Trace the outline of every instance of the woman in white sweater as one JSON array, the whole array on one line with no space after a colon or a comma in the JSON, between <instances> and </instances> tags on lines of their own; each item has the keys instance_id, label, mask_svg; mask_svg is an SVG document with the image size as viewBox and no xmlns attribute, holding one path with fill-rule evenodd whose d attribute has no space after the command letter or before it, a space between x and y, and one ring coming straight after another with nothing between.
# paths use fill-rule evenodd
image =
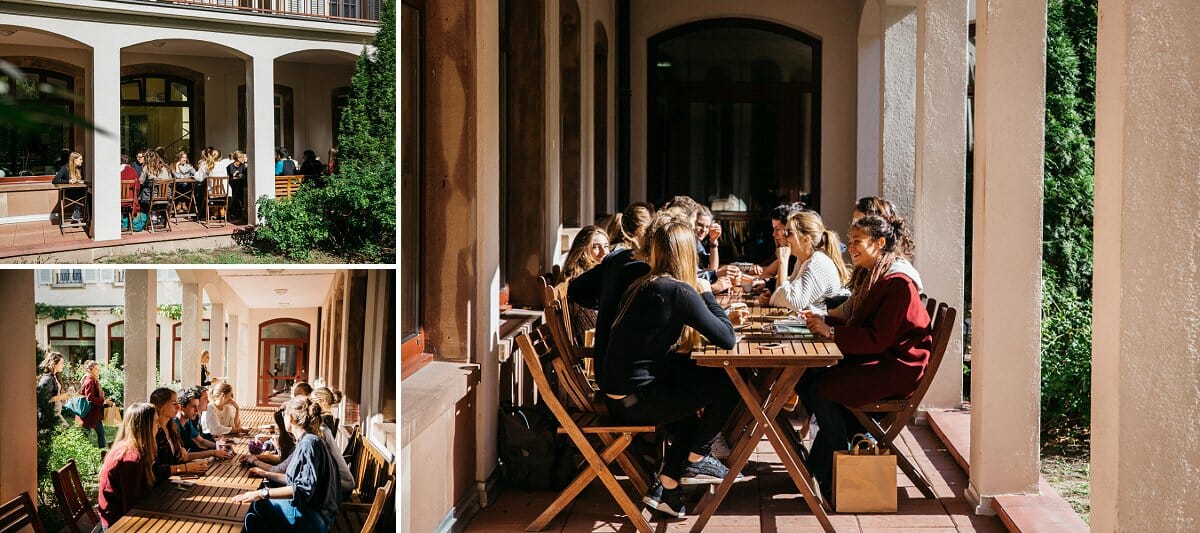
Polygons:
<instances>
[{"instance_id":1,"label":"woman in white sweater","mask_svg":"<svg viewBox=\"0 0 1200 533\"><path fill-rule=\"evenodd\" d=\"M828 298L846 294L845 285L849 278L850 271L844 264L837 234L825 228L819 215L809 210L790 214L784 232L786 246L778 249L780 269L777 287L773 293L761 296L761 302L772 306L789 308L795 312L807 309L825 314L827 310L825 302ZM789 255L797 258L795 272L787 272Z\"/></svg>"},{"instance_id":2,"label":"woman in white sweater","mask_svg":"<svg viewBox=\"0 0 1200 533\"><path fill-rule=\"evenodd\" d=\"M216 436L226 435L232 433L241 433L245 432L240 422L240 406L234 401L232 387L227 383L219 383L210 390L210 401L201 421L204 432Z\"/></svg>"}]
</instances>

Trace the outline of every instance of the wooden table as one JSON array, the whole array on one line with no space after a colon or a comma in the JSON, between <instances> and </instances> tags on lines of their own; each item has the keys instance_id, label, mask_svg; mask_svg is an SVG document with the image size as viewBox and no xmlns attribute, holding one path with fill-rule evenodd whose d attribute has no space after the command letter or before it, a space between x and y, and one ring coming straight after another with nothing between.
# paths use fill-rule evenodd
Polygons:
<instances>
[{"instance_id":1,"label":"wooden table","mask_svg":"<svg viewBox=\"0 0 1200 533\"><path fill-rule=\"evenodd\" d=\"M182 479L195 482L194 486L180 490L176 484L169 481L152 489L124 516L109 528L109 532L155 532L178 531L230 532L241 531L244 517L249 507L250 503L235 503L231 501L234 496L258 488L263 479L250 476L248 468L241 466L241 459L248 455L247 438L234 438L234 457L227 460L211 460L209 469L204 475Z\"/></svg>"},{"instance_id":2,"label":"wooden table","mask_svg":"<svg viewBox=\"0 0 1200 533\"><path fill-rule=\"evenodd\" d=\"M65 229L79 227L87 229L89 216L89 200L90 192L87 182L68 184L54 184L58 191L58 201L60 220L60 234L65 234ZM68 221L67 215L70 208L80 208L80 221ZM78 198L73 198L67 193L71 190L82 190L82 194Z\"/></svg>"},{"instance_id":3,"label":"wooden table","mask_svg":"<svg viewBox=\"0 0 1200 533\"><path fill-rule=\"evenodd\" d=\"M761 439L766 435L804 499L826 531L835 531L827 515L832 510L816 496L809 474L797 451L798 439L789 424L780 424L780 412L806 368L831 366L841 359L842 355L834 343L817 340L804 340L791 336L769 336L761 333L760 325L770 321L771 310L747 301L751 308L752 320L743 331L750 340L741 340L731 351L709 346L692 354L692 359L700 366L724 368L740 395L747 409L737 417L732 450L728 458L729 475L711 492L705 494L698 506L700 514L691 531L701 531L725 497ZM743 376L743 370L759 370L753 387ZM739 435L737 428L745 428Z\"/></svg>"}]
</instances>

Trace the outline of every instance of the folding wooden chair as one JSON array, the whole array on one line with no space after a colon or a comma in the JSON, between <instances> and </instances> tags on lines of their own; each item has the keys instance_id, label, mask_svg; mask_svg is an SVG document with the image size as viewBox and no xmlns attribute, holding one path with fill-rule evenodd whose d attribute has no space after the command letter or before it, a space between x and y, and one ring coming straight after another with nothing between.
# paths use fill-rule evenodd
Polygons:
<instances>
[{"instance_id":1,"label":"folding wooden chair","mask_svg":"<svg viewBox=\"0 0 1200 533\"><path fill-rule=\"evenodd\" d=\"M385 485L376 489L376 494L371 504L342 503L335 518L332 530L336 532L357 533L373 533L391 530L380 528L382 521L389 516L387 511L393 507L394 481L389 479Z\"/></svg>"},{"instance_id":2,"label":"folding wooden chair","mask_svg":"<svg viewBox=\"0 0 1200 533\"><path fill-rule=\"evenodd\" d=\"M73 533L92 533L100 524L100 520L96 512L83 489L75 461L71 458L64 467L51 473L52 481L58 505L67 518L67 530Z\"/></svg>"},{"instance_id":3,"label":"folding wooden chair","mask_svg":"<svg viewBox=\"0 0 1200 533\"><path fill-rule=\"evenodd\" d=\"M592 350L573 342L567 317L562 311L565 307L563 294L546 284L543 278L544 326L560 355L552 363L555 375L558 379L558 390L569 410L580 413L607 413L607 407L586 375L582 357L592 357ZM620 454L616 459L618 465L628 478L636 493L644 493L648 490L650 475L634 456L631 449ZM606 446L616 439L612 435L600 434L596 437Z\"/></svg>"},{"instance_id":4,"label":"folding wooden chair","mask_svg":"<svg viewBox=\"0 0 1200 533\"><path fill-rule=\"evenodd\" d=\"M533 377L542 399L560 424L558 434L566 434L585 459L582 470L566 489L532 522L526 527L526 531L540 531L574 500L591 481L598 477L638 531L647 533L652 530L640 511L613 475L608 465L620 456L636 435L655 431L655 426L617 425L611 424L605 415L593 412L570 414L551 386L542 361L552 362L562 356L543 324L532 333L518 335L517 342L527 368ZM606 436L613 440L599 451L587 437L589 435Z\"/></svg>"},{"instance_id":5,"label":"folding wooden chair","mask_svg":"<svg viewBox=\"0 0 1200 533\"><path fill-rule=\"evenodd\" d=\"M152 187L153 192L148 215L150 218L148 222L149 229L153 234L155 231L154 216L157 211L162 214L162 223L167 231L171 231L170 219L173 208L173 200L172 196L173 184L172 180L154 180Z\"/></svg>"},{"instance_id":6,"label":"folding wooden chair","mask_svg":"<svg viewBox=\"0 0 1200 533\"><path fill-rule=\"evenodd\" d=\"M123 218L127 223L121 227L121 235L133 234L132 226L133 220L138 211L137 195L140 185L138 181L122 181L120 184L120 208Z\"/></svg>"},{"instance_id":7,"label":"folding wooden chair","mask_svg":"<svg viewBox=\"0 0 1200 533\"><path fill-rule=\"evenodd\" d=\"M956 324L956 310L943 303L939 305L934 299L927 299L927 309L932 309L931 320L933 346L925 372L920 381L917 388L908 398L884 400L855 408L847 408L881 445L892 449L897 458L897 464L926 498L936 498L929 482L904 454L897 450L893 442L903 428L912 420L923 398L933 381ZM877 421L871 415L882 416L881 420Z\"/></svg>"},{"instance_id":8,"label":"folding wooden chair","mask_svg":"<svg viewBox=\"0 0 1200 533\"><path fill-rule=\"evenodd\" d=\"M228 178L221 176L211 176L206 179L205 214L205 221L204 225L207 227L215 222L219 222L218 226L225 226L227 222L227 214L229 202L228 185ZM218 214L214 214L214 208L219 208Z\"/></svg>"},{"instance_id":9,"label":"folding wooden chair","mask_svg":"<svg viewBox=\"0 0 1200 533\"><path fill-rule=\"evenodd\" d=\"M27 527L31 527L35 533L45 533L46 531L28 492L22 492L15 498L0 506L0 533L16 533L22 531Z\"/></svg>"}]
</instances>

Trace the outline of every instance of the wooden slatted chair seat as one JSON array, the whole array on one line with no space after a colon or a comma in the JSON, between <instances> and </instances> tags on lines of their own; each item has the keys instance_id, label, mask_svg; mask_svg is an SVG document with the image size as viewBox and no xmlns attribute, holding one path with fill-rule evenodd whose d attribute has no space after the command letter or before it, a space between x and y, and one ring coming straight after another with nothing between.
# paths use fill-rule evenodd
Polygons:
<instances>
[{"instance_id":1,"label":"wooden slatted chair seat","mask_svg":"<svg viewBox=\"0 0 1200 533\"><path fill-rule=\"evenodd\" d=\"M389 479L384 486L377 489L370 505L350 503L345 503L340 506L339 511L334 520L332 531L350 533L381 533L386 530L380 528L386 516L391 516L386 512L394 506L394 480Z\"/></svg>"},{"instance_id":2,"label":"wooden slatted chair seat","mask_svg":"<svg viewBox=\"0 0 1200 533\"><path fill-rule=\"evenodd\" d=\"M543 400L561 426L561 430L584 457L581 472L537 518L526 527L526 531L541 531L595 479L599 478L603 485L638 531L648 533L651 529L641 511L615 478L608 465L623 455L626 449L636 435L655 431L654 426L605 425L607 418L594 412L570 413L556 388L551 387L545 365L563 357L553 339L548 326L544 324L532 332L519 335L517 341L523 359L534 380ZM602 448L595 446L587 435L602 437Z\"/></svg>"},{"instance_id":3,"label":"wooden slatted chair seat","mask_svg":"<svg viewBox=\"0 0 1200 533\"><path fill-rule=\"evenodd\" d=\"M28 492L22 492L16 497L0 506L0 533L15 533L23 531L26 527L31 527L35 533L45 533L46 531Z\"/></svg>"},{"instance_id":4,"label":"wooden slatted chair seat","mask_svg":"<svg viewBox=\"0 0 1200 533\"><path fill-rule=\"evenodd\" d=\"M955 328L957 311L944 303L940 304L931 298L926 301L926 308L930 311L933 345L925 372L919 382L916 390L906 399L888 399L848 409L855 417L881 445L892 449L897 459L897 464L926 498L936 498L929 482L910 460L894 446L894 440L908 423L913 420L923 398L933 381Z\"/></svg>"},{"instance_id":5,"label":"wooden slatted chair seat","mask_svg":"<svg viewBox=\"0 0 1200 533\"><path fill-rule=\"evenodd\" d=\"M100 519L84 491L79 473L74 459L69 459L64 467L51 473L52 482L59 507L67 517L67 530L73 533L90 533L100 527Z\"/></svg>"}]
</instances>

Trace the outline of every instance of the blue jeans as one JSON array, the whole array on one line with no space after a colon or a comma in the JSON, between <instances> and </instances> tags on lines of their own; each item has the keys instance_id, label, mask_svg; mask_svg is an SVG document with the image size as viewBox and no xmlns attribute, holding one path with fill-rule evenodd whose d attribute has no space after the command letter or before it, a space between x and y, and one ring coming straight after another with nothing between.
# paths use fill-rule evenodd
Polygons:
<instances>
[{"instance_id":1,"label":"blue jeans","mask_svg":"<svg viewBox=\"0 0 1200 533\"><path fill-rule=\"evenodd\" d=\"M327 533L330 529L330 521L318 512L309 510L303 510L292 505L291 499L265 499L254 502L245 516L244 521L245 531L252 533L261 532L278 531L282 528L291 527L294 531L303 533L312 532Z\"/></svg>"},{"instance_id":2,"label":"blue jeans","mask_svg":"<svg viewBox=\"0 0 1200 533\"><path fill-rule=\"evenodd\" d=\"M102 421L98 422L94 429L97 435L97 444L99 449L104 449L107 445L105 432L105 428Z\"/></svg>"}]
</instances>

